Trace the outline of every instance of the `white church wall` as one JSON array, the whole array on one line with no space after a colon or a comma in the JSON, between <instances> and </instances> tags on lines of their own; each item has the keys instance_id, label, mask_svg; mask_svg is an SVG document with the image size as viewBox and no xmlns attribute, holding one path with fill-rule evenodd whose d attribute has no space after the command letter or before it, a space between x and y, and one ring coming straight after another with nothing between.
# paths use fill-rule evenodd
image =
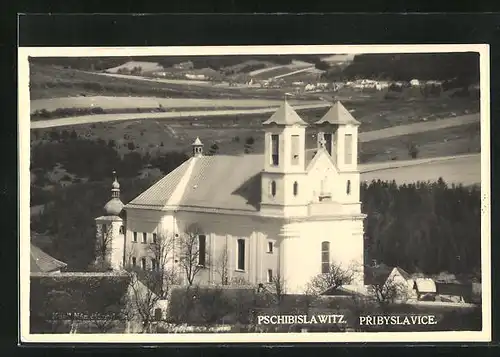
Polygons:
<instances>
[{"instance_id":1,"label":"white church wall","mask_svg":"<svg viewBox=\"0 0 500 357\"><path fill-rule=\"evenodd\" d=\"M227 271L230 280L237 279L255 283L263 279L267 270L273 268L275 272L277 267L270 267L278 258L270 258L263 262L266 247L265 243L269 235L266 231L277 231L276 228L269 230L274 224L264 222L259 217L239 215L225 215L197 212L176 212L177 228L180 234L191 224L196 223L207 238L207 252L210 252L210 267L199 274L199 282L210 283L220 283L220 273L222 256L227 243L228 264ZM245 239L245 270L237 270L237 239Z\"/></svg>"},{"instance_id":2,"label":"white church wall","mask_svg":"<svg viewBox=\"0 0 500 357\"><path fill-rule=\"evenodd\" d=\"M363 249L363 225L362 221L340 220L335 221L307 221L294 223L294 229L300 231L300 237L284 238L281 249L283 255L287 284L289 292L301 293L307 283L316 275L321 273L322 251L321 243L325 241L330 242L330 262L334 262L345 269L352 269L356 271L356 279L358 282L362 279ZM305 264L296 264L301 261Z\"/></svg>"},{"instance_id":3,"label":"white church wall","mask_svg":"<svg viewBox=\"0 0 500 357\"><path fill-rule=\"evenodd\" d=\"M334 166L327 153L322 153L316 159L307 176L310 199L312 201L318 201L318 198L321 193L331 193L331 197L332 201L349 204L358 204L360 199L359 194L360 177L359 172L339 172ZM349 207L346 212L352 212L352 207ZM341 210L343 207L339 207Z\"/></svg>"}]
</instances>

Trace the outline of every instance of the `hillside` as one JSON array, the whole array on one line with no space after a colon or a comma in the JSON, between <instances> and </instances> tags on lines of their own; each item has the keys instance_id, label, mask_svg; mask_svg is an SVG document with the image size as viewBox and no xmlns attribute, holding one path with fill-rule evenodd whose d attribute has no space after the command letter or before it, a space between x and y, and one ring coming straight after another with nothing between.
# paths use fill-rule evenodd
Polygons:
<instances>
[{"instance_id":1,"label":"hillside","mask_svg":"<svg viewBox=\"0 0 500 357\"><path fill-rule=\"evenodd\" d=\"M190 61L195 69L206 68L210 68L218 70L225 68L236 68L243 63L248 62L253 65L260 63L279 65L289 64L294 60L320 60L321 55L264 55L234 56L230 55L228 56L141 56L119 57L57 57L31 58L31 63L49 65L55 65L73 69L86 70L94 70L98 71L116 67L131 61L135 61L157 63L165 68L172 67L177 64Z\"/></svg>"},{"instance_id":2,"label":"hillside","mask_svg":"<svg viewBox=\"0 0 500 357\"><path fill-rule=\"evenodd\" d=\"M326 75L327 78L334 78L355 79L359 78L372 79L382 79L400 81L409 81L413 79L428 80L447 80L457 78L468 84L479 81L479 56L477 53L467 52L465 53L436 53L428 54L424 53L412 54L367 54L355 56L351 64L339 73L338 71L334 71Z\"/></svg>"}]
</instances>

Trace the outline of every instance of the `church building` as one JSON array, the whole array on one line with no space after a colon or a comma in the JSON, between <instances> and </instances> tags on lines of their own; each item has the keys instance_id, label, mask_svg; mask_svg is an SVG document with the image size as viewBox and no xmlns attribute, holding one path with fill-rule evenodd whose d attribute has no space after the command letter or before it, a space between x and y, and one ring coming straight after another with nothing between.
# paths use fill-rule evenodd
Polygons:
<instances>
[{"instance_id":1,"label":"church building","mask_svg":"<svg viewBox=\"0 0 500 357\"><path fill-rule=\"evenodd\" d=\"M281 107L262 124L265 138L265 154L223 155L204 156L202 143L197 137L192 146L192 157L124 206L119 197L119 183L113 182L113 197L106 207L106 215L96 219L98 240L102 240L106 233L111 235L113 250L106 258L114 270L133 265L143 269L158 269L159 260L149 252L160 236L172 239L174 248L164 264L183 277L181 239L196 226L197 267L196 282L209 284L220 283L222 279L240 279L253 284L268 283L278 277L285 283L287 293L303 293L307 284L315 275L326 272L333 263L356 272L352 286L363 286L363 222L365 215L361 213L360 192L360 173L358 169L358 130L359 124L340 102L335 103L321 119L312 124L317 132L318 145L315 150L306 150L306 123L285 100Z\"/></svg>"}]
</instances>

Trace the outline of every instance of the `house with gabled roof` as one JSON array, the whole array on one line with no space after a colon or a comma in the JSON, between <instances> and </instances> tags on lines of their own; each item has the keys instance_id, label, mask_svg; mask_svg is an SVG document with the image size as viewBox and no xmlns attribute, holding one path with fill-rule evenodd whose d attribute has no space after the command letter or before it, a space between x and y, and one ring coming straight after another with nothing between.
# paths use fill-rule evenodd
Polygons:
<instances>
[{"instance_id":1,"label":"house with gabled roof","mask_svg":"<svg viewBox=\"0 0 500 357\"><path fill-rule=\"evenodd\" d=\"M43 251L35 245L31 243L30 254L30 273L59 273L66 268L67 264L54 258L48 254Z\"/></svg>"},{"instance_id":2,"label":"house with gabled roof","mask_svg":"<svg viewBox=\"0 0 500 357\"><path fill-rule=\"evenodd\" d=\"M360 192L360 174L358 168L358 123L340 102L335 103L323 117L313 124L317 132L317 150L310 152L305 149L307 124L285 100L279 109L262 124L265 142L265 154L225 155L204 156L202 143L197 137L193 144L193 156L123 207L116 200L119 194L119 185L113 184L113 203L109 203L104 216L97 219L97 225L112 224L116 250L109 258L116 269L129 265L140 265L145 269L155 268L155 263L147 252L147 247L159 234L177 239L194 223L199 228L198 237L199 263L203 268L197 278L200 283L217 283L220 279L213 264L224 248L228 251L228 273L230 279L242 279L255 284L271 282L278 275L284 280L290 293L302 293L312 277L327 270L332 262L346 267L356 265L356 274L353 285L363 285L363 222L365 215L361 213ZM179 269L178 252L174 251L169 263L174 270Z\"/></svg>"}]
</instances>

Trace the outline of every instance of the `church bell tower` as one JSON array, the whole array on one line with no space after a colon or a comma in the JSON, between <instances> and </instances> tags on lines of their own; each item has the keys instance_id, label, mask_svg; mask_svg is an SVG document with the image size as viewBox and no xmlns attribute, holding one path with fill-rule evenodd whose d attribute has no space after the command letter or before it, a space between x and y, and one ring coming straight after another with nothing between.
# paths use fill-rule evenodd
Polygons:
<instances>
[{"instance_id":1,"label":"church bell tower","mask_svg":"<svg viewBox=\"0 0 500 357\"><path fill-rule=\"evenodd\" d=\"M97 267L104 270L119 270L123 268L124 258L124 245L125 233L123 215L123 209L124 205L120 198L120 185L117 179L115 170L113 172L114 180L111 189L111 198L104 207L104 215L95 219L96 225L95 259L94 264Z\"/></svg>"},{"instance_id":2,"label":"church bell tower","mask_svg":"<svg viewBox=\"0 0 500 357\"><path fill-rule=\"evenodd\" d=\"M358 128L360 124L340 102L336 102L322 118L314 123L317 129L318 145L318 149L324 149L331 157L336 167L340 180L339 184L344 187L340 196L331 198L346 203L357 203L360 199L359 193L360 175L358 165Z\"/></svg>"},{"instance_id":3,"label":"church bell tower","mask_svg":"<svg viewBox=\"0 0 500 357\"><path fill-rule=\"evenodd\" d=\"M305 215L307 208L307 199L304 188L306 184L305 157L305 132L307 124L285 100L279 109L267 120L263 124L265 131L265 149L261 187L261 212L266 215L276 216Z\"/></svg>"}]
</instances>

